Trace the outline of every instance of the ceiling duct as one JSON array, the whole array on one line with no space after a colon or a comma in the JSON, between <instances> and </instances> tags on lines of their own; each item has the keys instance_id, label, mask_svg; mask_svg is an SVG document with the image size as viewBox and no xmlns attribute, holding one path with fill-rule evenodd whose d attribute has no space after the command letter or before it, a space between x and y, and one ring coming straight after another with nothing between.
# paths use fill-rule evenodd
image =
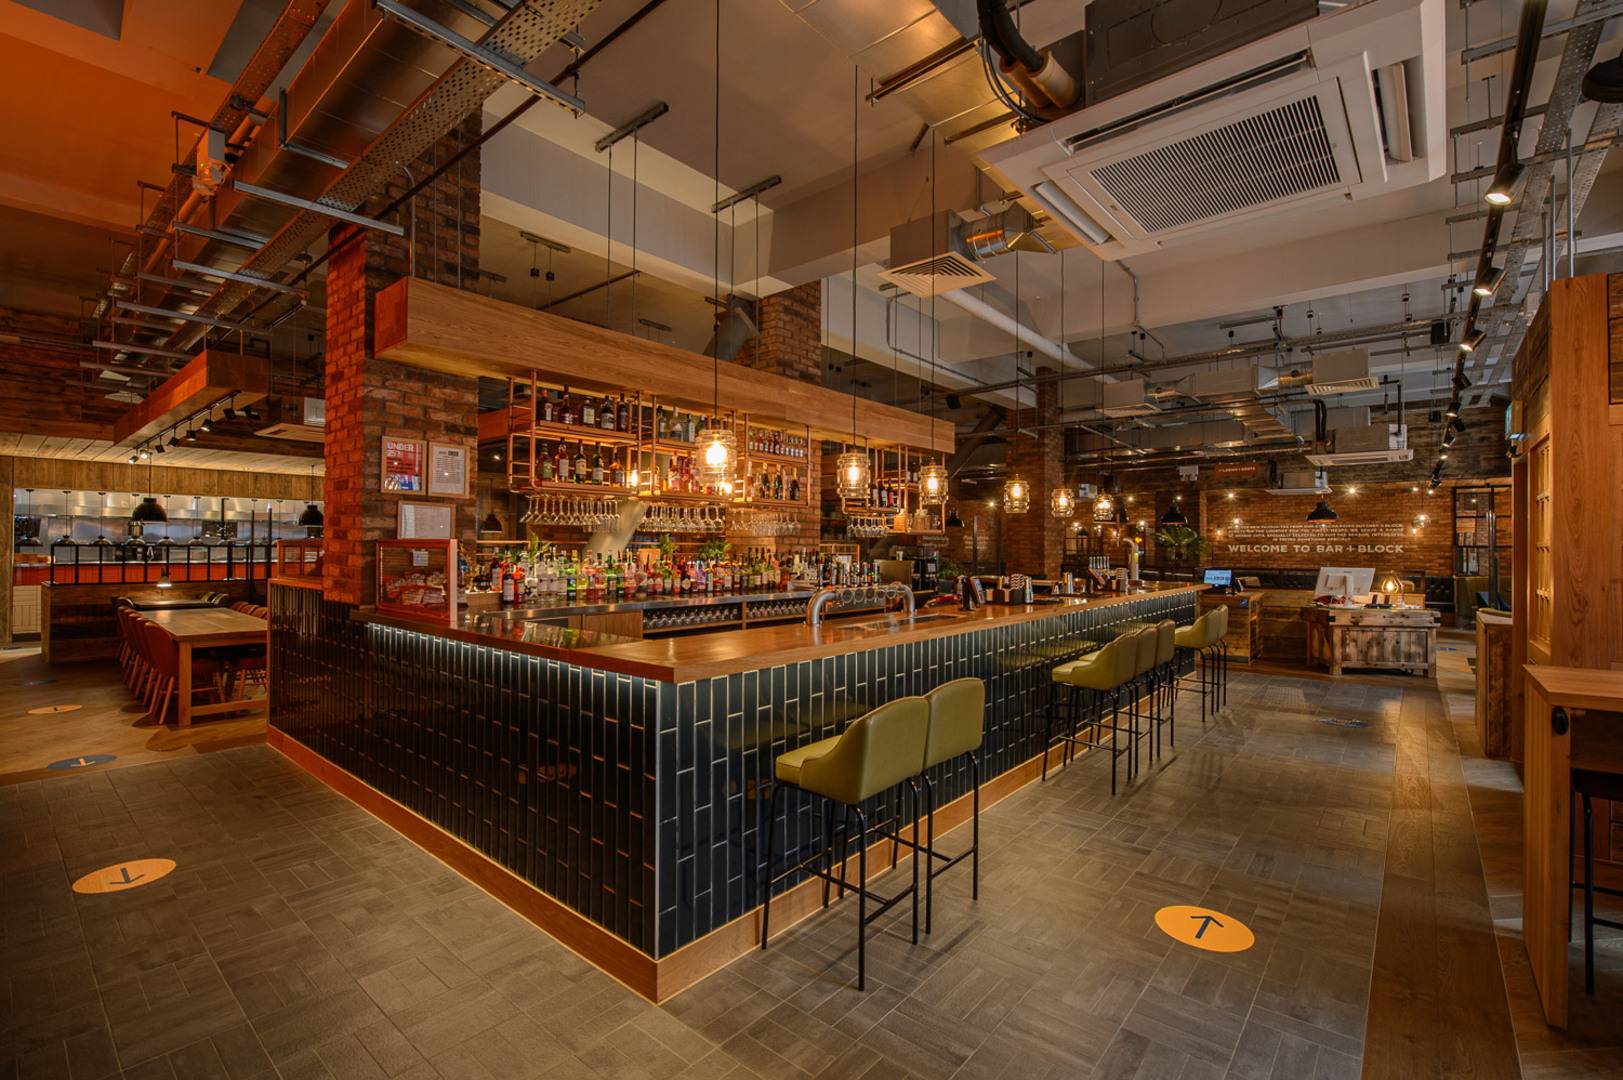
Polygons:
<instances>
[{"instance_id":1,"label":"ceiling duct","mask_svg":"<svg viewBox=\"0 0 1623 1080\"><path fill-rule=\"evenodd\" d=\"M1103 415L1113 418L1123 418L1150 415L1160 411L1160 406L1149 397L1146 380L1129 378L1101 385L1101 399L1099 410Z\"/></svg>"},{"instance_id":2,"label":"ceiling duct","mask_svg":"<svg viewBox=\"0 0 1623 1080\"><path fill-rule=\"evenodd\" d=\"M402 165L415 160L477 108L507 77L482 63L432 41L406 25L386 19L381 9L367 0L350 0L286 93L281 104L232 170L232 177L354 215L391 180L403 179ZM292 210L279 202L248 198L228 188L221 193L215 229L272 236L266 246L245 255L239 248L209 240L190 260L253 278L270 278L330 231L332 218L313 209ZM484 50L522 68L563 37L597 6L599 0L527 0L510 8L493 27L466 13L466 4L439 0L421 5L418 13L475 41ZM205 314L226 315L257 291L250 283L228 280L198 309ZM170 341L181 346L195 342L206 328L194 327L181 330Z\"/></svg>"},{"instance_id":3,"label":"ceiling duct","mask_svg":"<svg viewBox=\"0 0 1623 1080\"><path fill-rule=\"evenodd\" d=\"M1330 353L1320 353L1313 356L1312 378L1305 384L1307 394L1317 397L1376 390L1380 388L1380 380L1370 374L1370 357L1367 349L1352 349Z\"/></svg>"},{"instance_id":4,"label":"ceiling duct","mask_svg":"<svg viewBox=\"0 0 1623 1080\"><path fill-rule=\"evenodd\" d=\"M989 163L1106 260L1129 257L1284 211L1378 196L1438 179L1447 169L1443 0L1372 0L1282 30L1072 113L984 153ZM1165 4L1148 19L1166 18L1181 5ZM1401 64L1403 79L1374 74Z\"/></svg>"},{"instance_id":5,"label":"ceiling duct","mask_svg":"<svg viewBox=\"0 0 1623 1080\"><path fill-rule=\"evenodd\" d=\"M1049 242L1037 233L1035 219L1023 206L1014 205L982 220L960 227L964 244L976 260L983 261L999 255L1017 251L1052 254L1056 250Z\"/></svg>"}]
</instances>

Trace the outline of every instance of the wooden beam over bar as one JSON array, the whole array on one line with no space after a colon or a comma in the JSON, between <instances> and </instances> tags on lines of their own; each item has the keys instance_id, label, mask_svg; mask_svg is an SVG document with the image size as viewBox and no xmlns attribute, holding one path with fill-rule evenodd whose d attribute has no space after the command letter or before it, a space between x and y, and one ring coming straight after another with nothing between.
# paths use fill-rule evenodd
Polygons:
<instances>
[{"instance_id":1,"label":"wooden beam over bar","mask_svg":"<svg viewBox=\"0 0 1623 1080\"><path fill-rule=\"evenodd\" d=\"M269 384L269 364L268 359L237 354L206 351L199 354L114 422L112 437L115 445L140 442L157 434L235 392L238 406L252 405L264 398Z\"/></svg>"},{"instance_id":2,"label":"wooden beam over bar","mask_svg":"<svg viewBox=\"0 0 1623 1080\"><path fill-rule=\"evenodd\" d=\"M639 390L688 409L710 409L714 361L709 357L653 341L421 280L404 278L380 292L376 298L375 354L388 360L454 374L525 378L534 370L547 380L594 391ZM725 362L719 366L719 406L768 420L807 424L822 438L850 440L852 433L851 397L820 385ZM878 443L927 448L933 445L939 452L953 452L954 424L883 403L859 400L856 412L856 435Z\"/></svg>"}]
</instances>

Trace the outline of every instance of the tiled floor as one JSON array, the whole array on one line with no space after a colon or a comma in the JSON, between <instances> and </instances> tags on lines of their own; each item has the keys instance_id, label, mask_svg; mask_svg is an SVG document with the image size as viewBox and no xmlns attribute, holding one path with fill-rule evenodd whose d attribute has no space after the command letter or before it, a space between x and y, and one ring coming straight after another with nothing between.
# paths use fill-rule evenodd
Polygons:
<instances>
[{"instance_id":1,"label":"tiled floor","mask_svg":"<svg viewBox=\"0 0 1623 1080\"><path fill-rule=\"evenodd\" d=\"M0 788L0 905L9 980L0 1076L259 1077L996 1077L1340 1078L1358 1076L1393 789L1394 748L1405 689L1238 674L1228 717L1202 731L1186 696L1179 755L1112 801L1102 762L1083 762L987 811L981 902L971 905L964 877L941 879L934 938L913 948L891 922L870 947L868 993L854 991L850 911L819 916L660 1008L645 1003L263 746ZM1176 944L1153 927L1155 910L1170 903L1205 904L1246 922L1258 936L1252 950L1223 956ZM81 873L134 857L172 857L179 868L153 885L109 895L77 896L68 886Z\"/></svg>"}]
</instances>

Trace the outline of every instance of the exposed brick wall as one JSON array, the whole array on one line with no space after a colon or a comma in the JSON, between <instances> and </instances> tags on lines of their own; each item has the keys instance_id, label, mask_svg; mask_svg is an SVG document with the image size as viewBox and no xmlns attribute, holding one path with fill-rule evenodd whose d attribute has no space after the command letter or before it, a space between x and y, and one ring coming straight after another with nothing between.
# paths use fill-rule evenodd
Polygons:
<instances>
[{"instance_id":1,"label":"exposed brick wall","mask_svg":"<svg viewBox=\"0 0 1623 1080\"><path fill-rule=\"evenodd\" d=\"M1009 413L1006 477L1022 477L1030 487L1030 508L1025 514L1004 514L1003 538L1004 562L1008 571L1046 577L1058 577L1063 555L1065 522L1050 515L1048 501L1052 489L1065 481L1062 430L1051 426L1057 412L1058 382L1038 383L1035 407ZM1021 427L1032 429L1030 434L1021 433ZM1044 367L1038 374L1049 372Z\"/></svg>"},{"instance_id":2,"label":"exposed brick wall","mask_svg":"<svg viewBox=\"0 0 1623 1080\"><path fill-rule=\"evenodd\" d=\"M819 280L760 299L759 308L759 337L745 344L736 360L744 365L816 383L822 382L822 343L821 338L822 286Z\"/></svg>"},{"instance_id":3,"label":"exposed brick wall","mask_svg":"<svg viewBox=\"0 0 1623 1080\"><path fill-rule=\"evenodd\" d=\"M375 293L412 270L420 278L472 289L478 280L479 156L476 150L414 199L415 221L405 238L347 226L334 230L330 242L335 247L327 277L325 591L329 597L356 604L371 603L375 587L375 541L396 536L399 500L439 502L443 499L381 491L382 441L385 435L464 445L471 475L477 463L477 379L427 371L379 359L372 354ZM475 114L410 168L413 176L422 177L480 131ZM455 535L469 545L476 535L475 501L471 494L456 504ZM407 180L403 174L381 198L389 199L405 191Z\"/></svg>"}]
</instances>

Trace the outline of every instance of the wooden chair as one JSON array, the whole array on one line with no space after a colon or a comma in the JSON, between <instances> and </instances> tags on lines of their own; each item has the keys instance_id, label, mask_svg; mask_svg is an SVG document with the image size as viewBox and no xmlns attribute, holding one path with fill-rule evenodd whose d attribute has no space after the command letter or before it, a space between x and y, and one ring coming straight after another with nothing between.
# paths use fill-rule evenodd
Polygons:
<instances>
[{"instance_id":1,"label":"wooden chair","mask_svg":"<svg viewBox=\"0 0 1623 1080\"><path fill-rule=\"evenodd\" d=\"M150 620L143 624L143 640L154 670L147 717L160 724L165 723L169 707L178 690L179 665L179 645L167 631ZM192 666L193 672L194 694L212 695L215 701L223 700L219 686L214 681L225 673L225 666L218 661L194 654ZM196 685L201 678L212 680L208 684Z\"/></svg>"}]
</instances>

